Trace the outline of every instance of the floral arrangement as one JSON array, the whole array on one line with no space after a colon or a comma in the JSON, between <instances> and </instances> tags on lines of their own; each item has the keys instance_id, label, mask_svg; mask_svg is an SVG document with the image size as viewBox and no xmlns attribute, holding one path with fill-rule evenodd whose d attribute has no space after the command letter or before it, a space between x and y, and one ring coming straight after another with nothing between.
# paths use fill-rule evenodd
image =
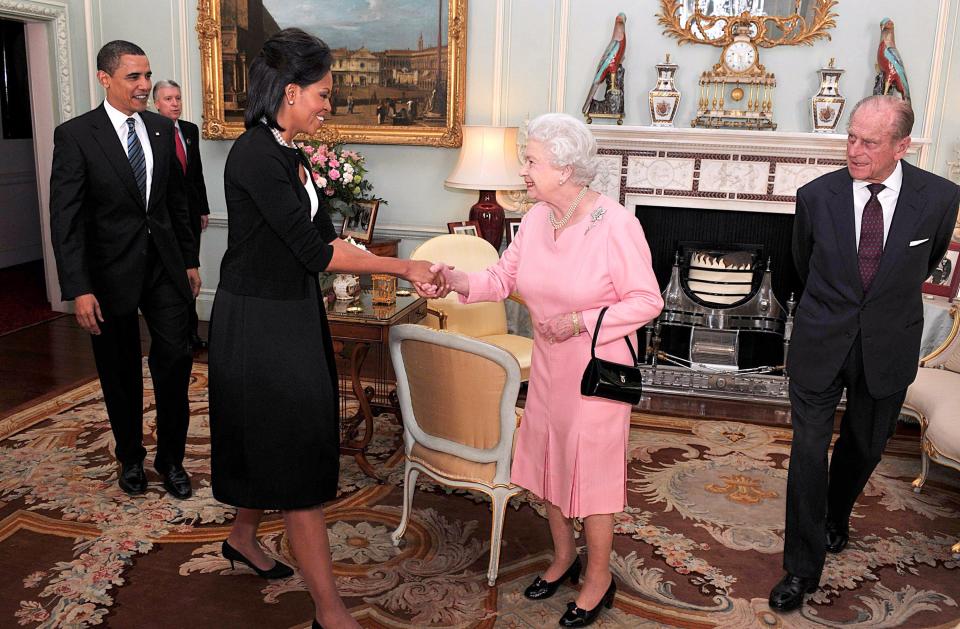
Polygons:
<instances>
[{"instance_id":1,"label":"floral arrangement","mask_svg":"<svg viewBox=\"0 0 960 629\"><path fill-rule=\"evenodd\" d=\"M314 181L319 189L323 191L328 199L328 207L346 217L354 215L357 211L354 202L358 200L372 198L373 186L366 178L365 158L357 152L345 149L341 144L329 145L313 141L306 141L297 144L309 161Z\"/></svg>"}]
</instances>

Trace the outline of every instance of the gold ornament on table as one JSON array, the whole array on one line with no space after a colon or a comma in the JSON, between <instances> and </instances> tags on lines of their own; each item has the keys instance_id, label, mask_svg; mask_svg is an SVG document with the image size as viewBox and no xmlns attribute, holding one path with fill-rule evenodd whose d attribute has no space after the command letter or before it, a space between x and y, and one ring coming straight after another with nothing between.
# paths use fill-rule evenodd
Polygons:
<instances>
[{"instance_id":1,"label":"gold ornament on table","mask_svg":"<svg viewBox=\"0 0 960 629\"><path fill-rule=\"evenodd\" d=\"M733 36L730 42L722 49L719 62L708 71L702 73L699 82L700 90L696 117L691 123L693 127L774 130L778 127L773 118L773 88L777 85L773 73L768 73L763 65L759 63L759 50L752 38L750 24L746 22L731 24Z\"/></svg>"},{"instance_id":2,"label":"gold ornament on table","mask_svg":"<svg viewBox=\"0 0 960 629\"><path fill-rule=\"evenodd\" d=\"M397 289L397 277L387 274L371 274L372 286L372 303L376 305L391 305L396 303Z\"/></svg>"},{"instance_id":3,"label":"gold ornament on table","mask_svg":"<svg viewBox=\"0 0 960 629\"><path fill-rule=\"evenodd\" d=\"M812 109L813 131L821 133L834 133L842 115L846 99L839 94L839 78L845 71L834 67L835 61L832 57L826 67L818 70L820 77L820 87L818 92L812 99Z\"/></svg>"}]
</instances>

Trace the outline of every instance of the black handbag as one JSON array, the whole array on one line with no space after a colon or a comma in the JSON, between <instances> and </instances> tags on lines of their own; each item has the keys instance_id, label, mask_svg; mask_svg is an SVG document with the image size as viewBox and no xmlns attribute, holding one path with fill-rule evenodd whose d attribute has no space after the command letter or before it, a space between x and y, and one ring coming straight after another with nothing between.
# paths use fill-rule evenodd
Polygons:
<instances>
[{"instance_id":1,"label":"black handbag","mask_svg":"<svg viewBox=\"0 0 960 629\"><path fill-rule=\"evenodd\" d=\"M626 365L597 358L595 352L597 338L607 307L604 307L601 311L596 324L591 344L591 358L586 367L582 376L580 393L585 396L601 397L634 405L640 401L642 394L642 374L636 366L637 360L637 355L628 337L624 337L633 359L633 365Z\"/></svg>"}]
</instances>

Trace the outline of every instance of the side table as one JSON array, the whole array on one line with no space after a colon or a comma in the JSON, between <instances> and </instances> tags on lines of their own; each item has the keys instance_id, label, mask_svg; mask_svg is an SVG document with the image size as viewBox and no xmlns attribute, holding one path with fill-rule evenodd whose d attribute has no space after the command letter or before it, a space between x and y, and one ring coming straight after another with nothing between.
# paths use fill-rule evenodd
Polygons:
<instances>
[{"instance_id":1,"label":"side table","mask_svg":"<svg viewBox=\"0 0 960 629\"><path fill-rule=\"evenodd\" d=\"M390 411L400 420L400 411L394 386L395 377L389 355L389 331L391 326L404 323L417 323L426 316L427 301L414 293L404 295L399 290L395 305L373 305L371 290L364 289L358 299L351 302L340 301L328 302L327 311L341 388L341 454L353 455L361 469L370 477L381 481L364 454L373 436L375 412ZM348 416L345 394L356 398L359 406L356 411Z\"/></svg>"}]
</instances>

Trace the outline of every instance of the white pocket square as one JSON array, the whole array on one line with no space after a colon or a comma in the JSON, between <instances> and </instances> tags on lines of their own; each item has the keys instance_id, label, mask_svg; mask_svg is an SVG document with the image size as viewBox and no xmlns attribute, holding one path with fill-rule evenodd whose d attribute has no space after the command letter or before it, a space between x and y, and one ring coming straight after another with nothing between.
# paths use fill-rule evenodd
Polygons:
<instances>
[{"instance_id":1,"label":"white pocket square","mask_svg":"<svg viewBox=\"0 0 960 629\"><path fill-rule=\"evenodd\" d=\"M929 241L929 238L925 238L923 239L910 241L909 246L910 247L914 247Z\"/></svg>"}]
</instances>

